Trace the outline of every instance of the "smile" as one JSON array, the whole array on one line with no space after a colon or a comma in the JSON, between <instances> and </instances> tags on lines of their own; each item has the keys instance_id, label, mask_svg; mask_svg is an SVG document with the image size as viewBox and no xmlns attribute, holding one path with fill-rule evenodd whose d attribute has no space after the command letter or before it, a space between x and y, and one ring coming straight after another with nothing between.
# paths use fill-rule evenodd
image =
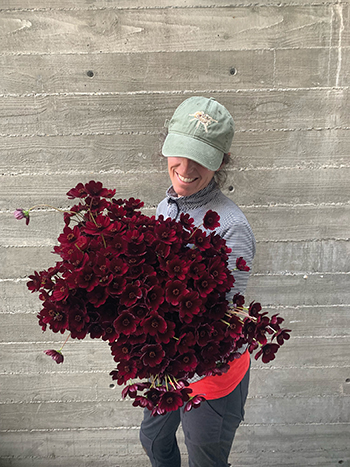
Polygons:
<instances>
[{"instance_id":1,"label":"smile","mask_svg":"<svg viewBox=\"0 0 350 467\"><path fill-rule=\"evenodd\" d=\"M186 178L182 176L176 172L178 177L180 180L181 181L185 183L190 183L194 181L195 180L197 179L195 178Z\"/></svg>"}]
</instances>

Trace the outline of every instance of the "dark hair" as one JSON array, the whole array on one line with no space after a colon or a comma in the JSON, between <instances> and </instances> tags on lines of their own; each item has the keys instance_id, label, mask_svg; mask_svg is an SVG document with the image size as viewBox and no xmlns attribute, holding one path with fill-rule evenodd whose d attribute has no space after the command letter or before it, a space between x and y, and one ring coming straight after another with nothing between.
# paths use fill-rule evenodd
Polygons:
<instances>
[{"instance_id":1,"label":"dark hair","mask_svg":"<svg viewBox=\"0 0 350 467\"><path fill-rule=\"evenodd\" d=\"M214 179L220 188L222 188L227 178L227 172L226 168L229 163L230 163L231 157L231 153L224 153L222 165L215 173L214 175Z\"/></svg>"},{"instance_id":2,"label":"dark hair","mask_svg":"<svg viewBox=\"0 0 350 467\"><path fill-rule=\"evenodd\" d=\"M217 183L220 188L222 188L227 178L227 174L226 167L229 163L231 159L231 153L224 153L222 166L215 172L214 177L215 182ZM165 140L168 133L168 129L169 128L165 127L161 130L159 137L159 147L158 154L159 156L164 157L162 153L162 148Z\"/></svg>"}]
</instances>

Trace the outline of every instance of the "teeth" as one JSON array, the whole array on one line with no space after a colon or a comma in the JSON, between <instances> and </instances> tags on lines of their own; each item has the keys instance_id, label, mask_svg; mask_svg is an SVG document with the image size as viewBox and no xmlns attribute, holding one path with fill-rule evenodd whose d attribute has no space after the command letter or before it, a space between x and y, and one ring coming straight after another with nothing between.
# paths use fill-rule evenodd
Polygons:
<instances>
[{"instance_id":1,"label":"teeth","mask_svg":"<svg viewBox=\"0 0 350 467\"><path fill-rule=\"evenodd\" d=\"M182 176L179 173L178 175L179 179L184 182L189 183L195 180L195 178L186 178Z\"/></svg>"}]
</instances>

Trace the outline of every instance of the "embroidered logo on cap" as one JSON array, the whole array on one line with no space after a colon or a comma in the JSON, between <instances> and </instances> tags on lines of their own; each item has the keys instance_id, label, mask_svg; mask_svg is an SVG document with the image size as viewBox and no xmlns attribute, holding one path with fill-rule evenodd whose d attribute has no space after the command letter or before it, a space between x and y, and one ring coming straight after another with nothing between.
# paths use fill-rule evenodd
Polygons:
<instances>
[{"instance_id":1,"label":"embroidered logo on cap","mask_svg":"<svg viewBox=\"0 0 350 467\"><path fill-rule=\"evenodd\" d=\"M214 119L207 114L206 114L202 111L198 111L193 114L189 114L189 116L193 116L194 118L189 121L199 120L198 121L196 127L197 129L201 123L202 124L203 124L206 134L208 131L208 126L214 122L218 123L218 121Z\"/></svg>"}]
</instances>

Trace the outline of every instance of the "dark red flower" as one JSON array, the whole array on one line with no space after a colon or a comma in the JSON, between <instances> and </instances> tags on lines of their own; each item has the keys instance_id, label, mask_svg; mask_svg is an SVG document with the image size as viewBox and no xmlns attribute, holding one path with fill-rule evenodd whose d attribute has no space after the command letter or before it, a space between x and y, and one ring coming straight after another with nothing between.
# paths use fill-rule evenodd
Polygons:
<instances>
[{"instance_id":1,"label":"dark red flower","mask_svg":"<svg viewBox=\"0 0 350 467\"><path fill-rule=\"evenodd\" d=\"M127 335L133 334L136 330L136 325L135 318L132 314L128 312L123 312L113 323L114 327L118 334L122 334Z\"/></svg>"},{"instance_id":2,"label":"dark red flower","mask_svg":"<svg viewBox=\"0 0 350 467\"><path fill-rule=\"evenodd\" d=\"M69 294L70 294L70 290L69 286L66 281L62 279L58 279L54 287L52 297L54 301L62 301L68 298Z\"/></svg>"},{"instance_id":3,"label":"dark red flower","mask_svg":"<svg viewBox=\"0 0 350 467\"><path fill-rule=\"evenodd\" d=\"M120 255L126 252L127 247L127 243L123 236L121 234L117 234L111 239L110 244L111 249L112 247L113 256L115 257Z\"/></svg>"},{"instance_id":4,"label":"dark red flower","mask_svg":"<svg viewBox=\"0 0 350 467\"><path fill-rule=\"evenodd\" d=\"M146 344L141 350L142 354L141 358L144 365L152 367L154 367L158 365L162 362L163 358L165 355L165 353L160 344Z\"/></svg>"},{"instance_id":5,"label":"dark red flower","mask_svg":"<svg viewBox=\"0 0 350 467\"><path fill-rule=\"evenodd\" d=\"M250 316L257 317L259 316L259 312L260 312L262 308L260 303L256 302L251 302L249 306L249 307L248 311Z\"/></svg>"},{"instance_id":6,"label":"dark red flower","mask_svg":"<svg viewBox=\"0 0 350 467\"><path fill-rule=\"evenodd\" d=\"M157 239L158 239L163 243L170 245L178 240L177 238L177 234L176 229L172 228L171 224L166 223L162 224L160 223L154 227L154 233Z\"/></svg>"},{"instance_id":7,"label":"dark red flower","mask_svg":"<svg viewBox=\"0 0 350 467\"><path fill-rule=\"evenodd\" d=\"M132 405L135 407L141 406L140 407L146 408L151 411L154 407L152 401L143 396L136 396L134 401Z\"/></svg>"},{"instance_id":8,"label":"dark red flower","mask_svg":"<svg viewBox=\"0 0 350 467\"><path fill-rule=\"evenodd\" d=\"M75 273L71 276L76 278L75 279L76 285L82 288L85 288L88 292L92 290L98 285L99 281L98 277L95 275L92 267L88 265L85 265L81 271L75 271Z\"/></svg>"},{"instance_id":9,"label":"dark red flower","mask_svg":"<svg viewBox=\"0 0 350 467\"><path fill-rule=\"evenodd\" d=\"M289 329L282 329L277 332L277 341L279 345L283 345L283 344L285 340L289 340L290 336L290 334L288 334L292 331Z\"/></svg>"},{"instance_id":10,"label":"dark red flower","mask_svg":"<svg viewBox=\"0 0 350 467\"><path fill-rule=\"evenodd\" d=\"M168 281L165 286L165 288L166 300L171 304L175 306L179 304L182 298L182 296L186 289L186 287L184 283L179 281L180 280L175 280L173 281Z\"/></svg>"},{"instance_id":11,"label":"dark red flower","mask_svg":"<svg viewBox=\"0 0 350 467\"><path fill-rule=\"evenodd\" d=\"M92 339L97 339L105 336L105 331L103 328L102 324L98 322L93 322L89 324L88 331L89 334Z\"/></svg>"},{"instance_id":12,"label":"dark red flower","mask_svg":"<svg viewBox=\"0 0 350 467\"><path fill-rule=\"evenodd\" d=\"M211 336L213 329L210 324L206 323L202 323L198 328L196 332L196 340L199 345L202 346L206 345L211 339Z\"/></svg>"},{"instance_id":13,"label":"dark red flower","mask_svg":"<svg viewBox=\"0 0 350 467\"><path fill-rule=\"evenodd\" d=\"M113 274L113 276L122 276L126 274L128 270L128 265L122 258L118 257L115 257L110 263L109 268L110 270Z\"/></svg>"},{"instance_id":14,"label":"dark red flower","mask_svg":"<svg viewBox=\"0 0 350 467\"><path fill-rule=\"evenodd\" d=\"M218 227L220 226L220 225L219 221L220 217L217 213L211 210L209 210L205 215L203 221L203 225L205 229L213 230Z\"/></svg>"},{"instance_id":15,"label":"dark red flower","mask_svg":"<svg viewBox=\"0 0 350 467\"><path fill-rule=\"evenodd\" d=\"M193 347L196 342L196 340L193 332L189 331L188 331L186 332L185 333L181 335L176 343L176 347L180 354L183 354L189 351Z\"/></svg>"},{"instance_id":16,"label":"dark red flower","mask_svg":"<svg viewBox=\"0 0 350 467\"><path fill-rule=\"evenodd\" d=\"M135 377L137 373L137 366L134 360L121 360L117 366L117 370L112 371L110 374L111 375L113 380L117 380L118 385L124 384L124 383L130 379L136 378Z\"/></svg>"},{"instance_id":17,"label":"dark red flower","mask_svg":"<svg viewBox=\"0 0 350 467\"><path fill-rule=\"evenodd\" d=\"M90 320L90 319L85 310L78 307L72 307L69 311L68 320L69 328L71 332L77 331L78 332L82 331L82 330Z\"/></svg>"},{"instance_id":18,"label":"dark red flower","mask_svg":"<svg viewBox=\"0 0 350 467\"><path fill-rule=\"evenodd\" d=\"M201 310L202 301L199 297L199 294L195 291L186 291L182 297L180 301L180 306L179 313L180 319L182 322L191 323L193 316L198 314Z\"/></svg>"},{"instance_id":19,"label":"dark red flower","mask_svg":"<svg viewBox=\"0 0 350 467\"><path fill-rule=\"evenodd\" d=\"M212 339L216 342L221 342L225 340L225 337L227 325L221 321L214 321L212 324L212 328L211 339Z\"/></svg>"},{"instance_id":20,"label":"dark red flower","mask_svg":"<svg viewBox=\"0 0 350 467\"><path fill-rule=\"evenodd\" d=\"M122 294L124 292L126 285L126 280L125 278L121 276L117 276L110 282L107 288L108 294L112 295L113 296Z\"/></svg>"},{"instance_id":21,"label":"dark red flower","mask_svg":"<svg viewBox=\"0 0 350 467\"><path fill-rule=\"evenodd\" d=\"M217 252L217 253L221 254L223 259L227 258L227 254L231 252L231 249L228 248L224 239L219 235L212 232L210 235L210 240L211 244L213 247Z\"/></svg>"},{"instance_id":22,"label":"dark red flower","mask_svg":"<svg viewBox=\"0 0 350 467\"><path fill-rule=\"evenodd\" d=\"M204 396L200 395L195 395L187 402L184 408L185 413L186 412L188 412L193 408L198 408L203 401L205 401L205 400Z\"/></svg>"},{"instance_id":23,"label":"dark red flower","mask_svg":"<svg viewBox=\"0 0 350 467\"><path fill-rule=\"evenodd\" d=\"M44 351L44 353L49 356L58 364L63 363L64 359L64 357L61 351L51 350L48 350Z\"/></svg>"},{"instance_id":24,"label":"dark red flower","mask_svg":"<svg viewBox=\"0 0 350 467\"><path fill-rule=\"evenodd\" d=\"M198 280L204 272L205 270L206 272L206 266L204 262L200 262L196 260L194 260L190 265L189 271L188 272L188 276L196 280Z\"/></svg>"},{"instance_id":25,"label":"dark red flower","mask_svg":"<svg viewBox=\"0 0 350 467\"><path fill-rule=\"evenodd\" d=\"M167 391L163 393L162 394L158 403L158 408L160 412L157 411L157 413L166 413L172 411L174 411L181 407L182 407L184 402L180 393L173 391Z\"/></svg>"},{"instance_id":26,"label":"dark red flower","mask_svg":"<svg viewBox=\"0 0 350 467\"><path fill-rule=\"evenodd\" d=\"M263 363L267 363L275 359L275 354L278 350L280 345L276 344L268 343L261 348L259 352L256 353L255 357L256 361L262 354L262 359Z\"/></svg>"},{"instance_id":27,"label":"dark red flower","mask_svg":"<svg viewBox=\"0 0 350 467\"><path fill-rule=\"evenodd\" d=\"M186 372L190 372L195 369L195 368L197 364L197 358L196 358L194 350L191 350L187 352L187 353L179 355L176 359L176 363L178 363L181 369L182 370Z\"/></svg>"},{"instance_id":28,"label":"dark red flower","mask_svg":"<svg viewBox=\"0 0 350 467\"><path fill-rule=\"evenodd\" d=\"M250 269L247 265L245 259L244 261L243 257L238 257L236 261L236 268L241 271L249 271Z\"/></svg>"},{"instance_id":29,"label":"dark red flower","mask_svg":"<svg viewBox=\"0 0 350 467\"><path fill-rule=\"evenodd\" d=\"M232 299L235 308L242 308L245 302L244 296L239 293L238 293L234 295L233 300Z\"/></svg>"},{"instance_id":30,"label":"dark red flower","mask_svg":"<svg viewBox=\"0 0 350 467\"><path fill-rule=\"evenodd\" d=\"M142 289L140 288L140 284L137 280L134 284L130 284L126 285L126 286L120 297L120 301L121 305L123 305L127 307L129 307L135 304L142 296Z\"/></svg>"},{"instance_id":31,"label":"dark red flower","mask_svg":"<svg viewBox=\"0 0 350 467\"><path fill-rule=\"evenodd\" d=\"M39 312L38 316L39 320L39 324L45 328L48 323L50 329L54 332L59 332L63 333L67 328L67 314L63 311L61 307L47 299L44 303L43 309Z\"/></svg>"},{"instance_id":32,"label":"dark red flower","mask_svg":"<svg viewBox=\"0 0 350 467\"><path fill-rule=\"evenodd\" d=\"M195 281L195 286L198 291L200 296L204 298L214 290L216 283L212 276L207 272L204 272L199 279Z\"/></svg>"},{"instance_id":33,"label":"dark red flower","mask_svg":"<svg viewBox=\"0 0 350 467\"><path fill-rule=\"evenodd\" d=\"M164 301L164 292L163 288L157 285L156 285L152 287L147 291L146 302L152 311L156 311L159 307Z\"/></svg>"},{"instance_id":34,"label":"dark red flower","mask_svg":"<svg viewBox=\"0 0 350 467\"><path fill-rule=\"evenodd\" d=\"M108 232L111 223L110 218L102 214L98 216L92 221L87 221L85 225L85 233L91 235L99 235L105 233L103 232Z\"/></svg>"},{"instance_id":35,"label":"dark red flower","mask_svg":"<svg viewBox=\"0 0 350 467\"><path fill-rule=\"evenodd\" d=\"M140 199L136 199L132 197L127 200L123 200L124 202L124 207L129 215L133 213L136 210L141 208L144 204Z\"/></svg>"},{"instance_id":36,"label":"dark red flower","mask_svg":"<svg viewBox=\"0 0 350 467\"><path fill-rule=\"evenodd\" d=\"M118 338L118 341L110 344L111 348L111 353L113 356L115 361L117 362L121 360L129 360L133 355L133 345L129 342L122 343Z\"/></svg>"},{"instance_id":37,"label":"dark red flower","mask_svg":"<svg viewBox=\"0 0 350 467\"><path fill-rule=\"evenodd\" d=\"M158 241L156 242L155 251L156 255L163 258L167 258L169 255L171 251L171 245L163 242Z\"/></svg>"},{"instance_id":38,"label":"dark red flower","mask_svg":"<svg viewBox=\"0 0 350 467\"><path fill-rule=\"evenodd\" d=\"M100 197L111 198L115 195L116 191L115 189L112 190L104 188L101 182L100 182L91 181L86 184L85 185L85 189L87 194L93 197Z\"/></svg>"},{"instance_id":39,"label":"dark red flower","mask_svg":"<svg viewBox=\"0 0 350 467\"><path fill-rule=\"evenodd\" d=\"M118 338L118 334L114 327L113 323L109 322L102 322L102 329L104 330L104 334L102 337L102 339L111 343L112 343Z\"/></svg>"},{"instance_id":40,"label":"dark red flower","mask_svg":"<svg viewBox=\"0 0 350 467\"><path fill-rule=\"evenodd\" d=\"M189 216L191 215L182 213L180 215L180 222L184 228L191 231L194 227L194 219Z\"/></svg>"},{"instance_id":41,"label":"dark red flower","mask_svg":"<svg viewBox=\"0 0 350 467\"><path fill-rule=\"evenodd\" d=\"M159 332L157 335L157 342L165 344L169 343L171 339L175 336L175 330L176 324L173 322L172 321L168 321L166 330L163 332Z\"/></svg>"},{"instance_id":42,"label":"dark red flower","mask_svg":"<svg viewBox=\"0 0 350 467\"><path fill-rule=\"evenodd\" d=\"M34 271L34 275L30 275L29 277L31 280L27 282L27 286L28 288L32 293L35 292L39 291L42 286L42 284L41 275L36 271Z\"/></svg>"},{"instance_id":43,"label":"dark red flower","mask_svg":"<svg viewBox=\"0 0 350 467\"><path fill-rule=\"evenodd\" d=\"M278 316L280 315L276 314L272 316L270 320L270 327L276 331L279 331L280 329L280 324L285 320L282 318Z\"/></svg>"},{"instance_id":44,"label":"dark red flower","mask_svg":"<svg viewBox=\"0 0 350 467\"><path fill-rule=\"evenodd\" d=\"M78 183L75 188L73 188L67 192L67 195L69 199L79 198L83 198L87 196L87 192L85 187L82 183Z\"/></svg>"},{"instance_id":45,"label":"dark red flower","mask_svg":"<svg viewBox=\"0 0 350 467\"><path fill-rule=\"evenodd\" d=\"M243 323L237 315L233 315L227 320L229 324L227 328L227 334L234 339L239 337L241 335L243 327ZM255 332L255 327L254 330Z\"/></svg>"},{"instance_id":46,"label":"dark red flower","mask_svg":"<svg viewBox=\"0 0 350 467\"><path fill-rule=\"evenodd\" d=\"M122 391L122 396L124 399L127 395L128 396L132 398L135 398L137 391L142 390L143 390L150 387L151 383L150 382L147 382L143 383L134 383L125 387Z\"/></svg>"},{"instance_id":47,"label":"dark red flower","mask_svg":"<svg viewBox=\"0 0 350 467\"><path fill-rule=\"evenodd\" d=\"M153 406L157 405L161 396L161 395L165 392L161 390L154 387L153 388L151 387L147 392L146 390L145 396L148 399L152 402Z\"/></svg>"},{"instance_id":48,"label":"dark red flower","mask_svg":"<svg viewBox=\"0 0 350 467\"><path fill-rule=\"evenodd\" d=\"M191 238L195 246L201 251L205 251L205 250L210 248L211 244L210 243L210 237L207 236L206 233L198 229L193 235Z\"/></svg>"},{"instance_id":49,"label":"dark red flower","mask_svg":"<svg viewBox=\"0 0 350 467\"><path fill-rule=\"evenodd\" d=\"M185 280L190 265L184 261L184 260L177 257L176 258L166 261L165 271L169 274L167 275L171 278L176 278L181 281Z\"/></svg>"},{"instance_id":50,"label":"dark red flower","mask_svg":"<svg viewBox=\"0 0 350 467\"><path fill-rule=\"evenodd\" d=\"M156 336L160 333L165 333L165 332L167 328L167 324L166 322L157 312L153 311L154 312L151 312L150 316L142 321L141 325L146 334L148 334L152 336Z\"/></svg>"},{"instance_id":51,"label":"dark red flower","mask_svg":"<svg viewBox=\"0 0 350 467\"><path fill-rule=\"evenodd\" d=\"M109 212L111 219L115 220L119 220L126 216L127 213L125 209L119 205L117 203L115 199L112 200L112 205L109 206Z\"/></svg>"},{"instance_id":52,"label":"dark red flower","mask_svg":"<svg viewBox=\"0 0 350 467\"><path fill-rule=\"evenodd\" d=\"M49 269L48 271L42 271L38 273L36 271L34 276L29 276L33 281L34 282L29 281L28 284L28 288L32 291L31 287L36 287L33 291L41 289L51 290L54 286L54 281L53 283L52 278L53 274L52 274ZM40 287L39 285L39 281L38 274L40 278Z\"/></svg>"},{"instance_id":53,"label":"dark red flower","mask_svg":"<svg viewBox=\"0 0 350 467\"><path fill-rule=\"evenodd\" d=\"M215 258L210 261L209 272L210 274L216 282L218 284L222 284L227 278L226 267L225 263L220 259L222 258Z\"/></svg>"}]
</instances>

